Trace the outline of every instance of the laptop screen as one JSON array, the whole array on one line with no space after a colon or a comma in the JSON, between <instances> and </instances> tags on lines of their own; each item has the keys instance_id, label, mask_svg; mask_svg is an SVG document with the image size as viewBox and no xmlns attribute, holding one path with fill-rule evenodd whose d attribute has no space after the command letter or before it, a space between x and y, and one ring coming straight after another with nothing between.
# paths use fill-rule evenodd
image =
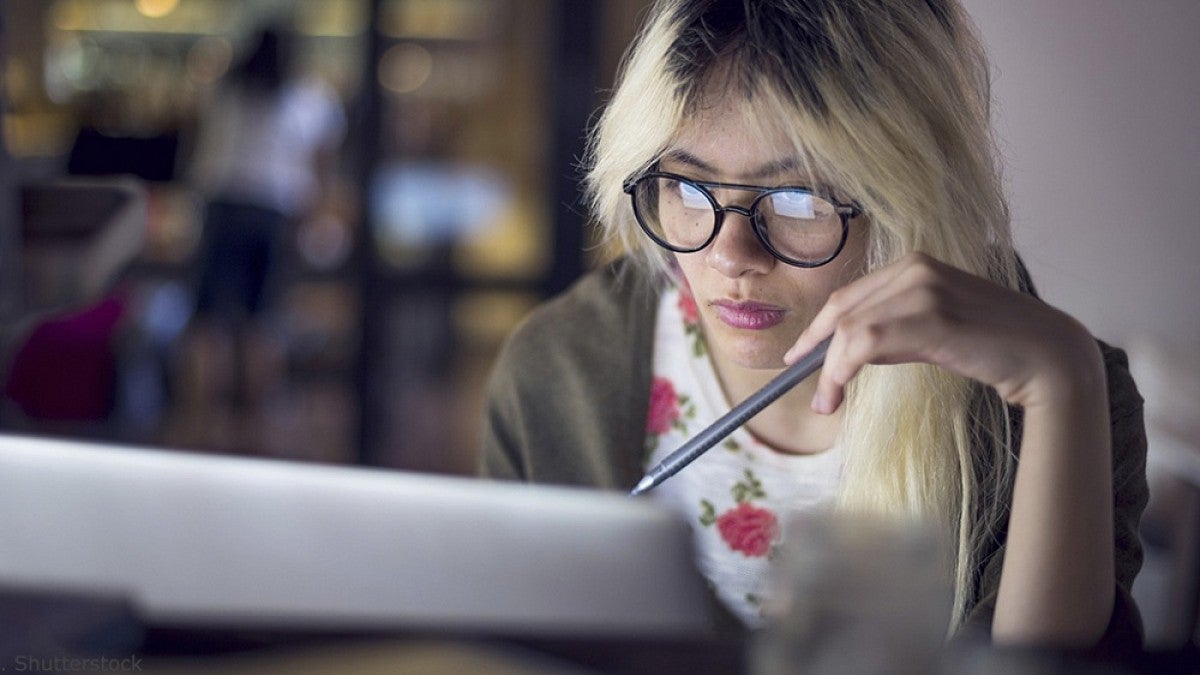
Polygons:
<instances>
[{"instance_id":1,"label":"laptop screen","mask_svg":"<svg viewBox=\"0 0 1200 675\"><path fill-rule=\"evenodd\" d=\"M687 523L654 503L596 490L500 483L468 478L199 454L55 439L0 435L0 587L105 594L127 598L144 622L155 624L354 630L430 628L573 635L695 635L709 628L711 607L695 568Z\"/></svg>"}]
</instances>

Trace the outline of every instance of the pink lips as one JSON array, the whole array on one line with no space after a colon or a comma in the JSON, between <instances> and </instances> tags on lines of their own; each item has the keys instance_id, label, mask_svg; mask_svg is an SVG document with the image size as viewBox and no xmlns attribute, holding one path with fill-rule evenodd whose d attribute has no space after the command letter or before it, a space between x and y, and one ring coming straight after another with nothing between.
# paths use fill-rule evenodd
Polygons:
<instances>
[{"instance_id":1,"label":"pink lips","mask_svg":"<svg viewBox=\"0 0 1200 675\"><path fill-rule=\"evenodd\" d=\"M739 302L728 300L718 300L713 303L719 319L726 324L734 328L752 330L762 330L770 328L782 322L786 314L786 310L777 306L751 302Z\"/></svg>"}]
</instances>

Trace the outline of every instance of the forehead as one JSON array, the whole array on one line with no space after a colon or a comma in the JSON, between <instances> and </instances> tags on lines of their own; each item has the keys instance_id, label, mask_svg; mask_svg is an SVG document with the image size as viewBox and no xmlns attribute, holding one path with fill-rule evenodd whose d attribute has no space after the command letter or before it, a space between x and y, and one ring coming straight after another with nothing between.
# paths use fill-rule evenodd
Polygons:
<instances>
[{"instance_id":1,"label":"forehead","mask_svg":"<svg viewBox=\"0 0 1200 675\"><path fill-rule=\"evenodd\" d=\"M739 96L713 97L688 117L662 156L663 165L674 170L700 172L703 178L733 182L751 182L773 178L795 180L802 177L813 178L818 173L794 139L784 132L782 124L771 122L761 110L754 110L750 102Z\"/></svg>"}]
</instances>

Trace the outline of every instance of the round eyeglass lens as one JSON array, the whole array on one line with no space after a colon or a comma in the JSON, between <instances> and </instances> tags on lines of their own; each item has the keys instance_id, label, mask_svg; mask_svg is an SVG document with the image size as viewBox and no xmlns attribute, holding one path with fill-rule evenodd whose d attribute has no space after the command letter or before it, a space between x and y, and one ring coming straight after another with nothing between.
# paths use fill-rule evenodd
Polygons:
<instances>
[{"instance_id":1,"label":"round eyeglass lens","mask_svg":"<svg viewBox=\"0 0 1200 675\"><path fill-rule=\"evenodd\" d=\"M835 253L842 244L843 226L841 217L832 203L818 196L800 190L779 190L766 193L758 201L756 206L760 230L764 237L779 254L792 260L803 262L813 262L824 261Z\"/></svg>"},{"instance_id":2,"label":"round eyeglass lens","mask_svg":"<svg viewBox=\"0 0 1200 675\"><path fill-rule=\"evenodd\" d=\"M642 224L650 234L672 249L683 250L695 250L702 247L709 241L715 227L716 217L714 206L705 193L698 185L672 178L660 176L647 176L636 184L634 191L636 211Z\"/></svg>"}]
</instances>

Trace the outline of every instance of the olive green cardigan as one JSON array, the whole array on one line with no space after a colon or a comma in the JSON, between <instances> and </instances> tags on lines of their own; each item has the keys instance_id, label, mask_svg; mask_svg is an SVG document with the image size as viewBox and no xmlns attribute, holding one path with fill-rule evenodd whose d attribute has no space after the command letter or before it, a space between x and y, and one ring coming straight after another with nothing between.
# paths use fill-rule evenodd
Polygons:
<instances>
[{"instance_id":1,"label":"olive green cardigan","mask_svg":"<svg viewBox=\"0 0 1200 675\"><path fill-rule=\"evenodd\" d=\"M496 478L627 491L641 478L645 429L650 385L658 286L638 265L622 260L584 277L565 293L540 306L512 334L501 351L488 384L481 474ZM1116 606L1102 647L1124 651L1140 648L1142 631L1139 615L1128 591L1143 561L1137 526L1148 497L1145 470L1146 443L1141 398L1130 375L1124 352L1101 343L1108 375L1113 454ZM1003 558L1003 541L995 541L976 574L979 584L966 621L968 632L989 629Z\"/></svg>"}]
</instances>

